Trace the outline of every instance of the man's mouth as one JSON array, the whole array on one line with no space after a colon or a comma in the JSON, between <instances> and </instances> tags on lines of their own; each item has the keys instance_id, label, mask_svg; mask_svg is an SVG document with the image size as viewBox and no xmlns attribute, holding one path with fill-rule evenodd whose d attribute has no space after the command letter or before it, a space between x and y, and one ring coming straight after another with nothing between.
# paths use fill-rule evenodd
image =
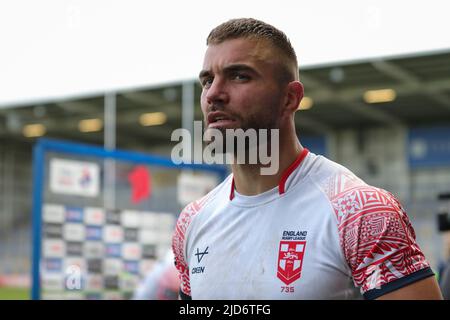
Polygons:
<instances>
[{"instance_id":1,"label":"man's mouth","mask_svg":"<svg viewBox=\"0 0 450 320\"><path fill-rule=\"evenodd\" d=\"M225 114L220 112L211 112L208 116L208 128L214 128L229 127L233 125L235 121L231 118Z\"/></svg>"},{"instance_id":2,"label":"man's mouth","mask_svg":"<svg viewBox=\"0 0 450 320\"><path fill-rule=\"evenodd\" d=\"M231 127L233 125L234 121L229 119L221 119L209 124L208 128L216 128L227 127Z\"/></svg>"}]
</instances>

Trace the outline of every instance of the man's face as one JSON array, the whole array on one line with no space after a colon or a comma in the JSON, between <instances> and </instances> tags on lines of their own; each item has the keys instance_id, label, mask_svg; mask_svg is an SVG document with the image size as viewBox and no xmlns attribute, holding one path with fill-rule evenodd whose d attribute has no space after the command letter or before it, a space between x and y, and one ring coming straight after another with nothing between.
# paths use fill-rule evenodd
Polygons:
<instances>
[{"instance_id":1,"label":"man's face","mask_svg":"<svg viewBox=\"0 0 450 320\"><path fill-rule=\"evenodd\" d=\"M215 128L225 133L225 129L268 129L279 128L279 118L284 95L281 84L277 83L278 77L276 73L278 66L275 51L267 42L252 39L240 38L225 41L219 44L210 45L205 53L203 68L199 76L202 85L201 104L206 129Z\"/></svg>"}]
</instances>

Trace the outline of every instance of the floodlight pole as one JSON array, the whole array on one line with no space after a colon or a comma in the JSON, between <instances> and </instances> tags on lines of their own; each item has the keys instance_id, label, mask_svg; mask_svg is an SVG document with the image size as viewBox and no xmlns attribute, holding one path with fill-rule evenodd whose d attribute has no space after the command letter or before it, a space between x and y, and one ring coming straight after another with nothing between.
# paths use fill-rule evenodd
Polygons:
<instances>
[{"instance_id":1,"label":"floodlight pole","mask_svg":"<svg viewBox=\"0 0 450 320\"><path fill-rule=\"evenodd\" d=\"M107 92L104 97L104 149L112 151L116 149L116 92ZM105 209L115 209L115 160L106 158L104 162L104 174L103 178L104 184L104 205Z\"/></svg>"},{"instance_id":2,"label":"floodlight pole","mask_svg":"<svg viewBox=\"0 0 450 320\"><path fill-rule=\"evenodd\" d=\"M116 95L114 91L109 93L105 94L104 107L104 123L105 121L104 130L104 148L108 150L114 150L116 147Z\"/></svg>"},{"instance_id":3,"label":"floodlight pole","mask_svg":"<svg viewBox=\"0 0 450 320\"><path fill-rule=\"evenodd\" d=\"M195 89L195 85L193 81L185 81L182 85L182 128L187 130L190 132L190 136L195 140L194 129L194 121ZM184 154L183 153L184 162L188 163L193 160ZM187 143L183 148L185 151L189 145L189 141L185 141L183 138L183 143ZM195 145L196 142L192 141L193 143L191 146ZM195 152L195 150L191 149L191 152ZM193 153L190 154L193 156Z\"/></svg>"}]
</instances>

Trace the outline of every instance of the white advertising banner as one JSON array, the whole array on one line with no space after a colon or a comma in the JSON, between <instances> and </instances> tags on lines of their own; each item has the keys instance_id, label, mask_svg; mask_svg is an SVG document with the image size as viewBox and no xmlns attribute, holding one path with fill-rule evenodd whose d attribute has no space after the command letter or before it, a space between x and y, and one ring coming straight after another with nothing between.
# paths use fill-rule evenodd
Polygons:
<instances>
[{"instance_id":1,"label":"white advertising banner","mask_svg":"<svg viewBox=\"0 0 450 320\"><path fill-rule=\"evenodd\" d=\"M211 175L203 174L196 174L189 172L182 172L178 178L178 201L183 207L193 201L200 199L217 186L218 182L217 177Z\"/></svg>"},{"instance_id":2,"label":"white advertising banner","mask_svg":"<svg viewBox=\"0 0 450 320\"><path fill-rule=\"evenodd\" d=\"M79 196L94 197L98 196L100 187L100 169L98 164L90 162L72 160L60 159L55 158L50 160L50 188L51 192L56 193Z\"/></svg>"}]
</instances>

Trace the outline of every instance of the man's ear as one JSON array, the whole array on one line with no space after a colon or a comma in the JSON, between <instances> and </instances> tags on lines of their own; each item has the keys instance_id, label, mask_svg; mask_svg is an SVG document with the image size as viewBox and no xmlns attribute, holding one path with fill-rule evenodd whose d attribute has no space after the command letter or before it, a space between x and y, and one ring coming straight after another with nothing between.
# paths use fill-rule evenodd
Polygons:
<instances>
[{"instance_id":1,"label":"man's ear","mask_svg":"<svg viewBox=\"0 0 450 320\"><path fill-rule=\"evenodd\" d=\"M293 113L297 110L304 95L304 89L303 84L299 81L293 81L288 84L286 97L285 104L285 110L287 110Z\"/></svg>"}]
</instances>

